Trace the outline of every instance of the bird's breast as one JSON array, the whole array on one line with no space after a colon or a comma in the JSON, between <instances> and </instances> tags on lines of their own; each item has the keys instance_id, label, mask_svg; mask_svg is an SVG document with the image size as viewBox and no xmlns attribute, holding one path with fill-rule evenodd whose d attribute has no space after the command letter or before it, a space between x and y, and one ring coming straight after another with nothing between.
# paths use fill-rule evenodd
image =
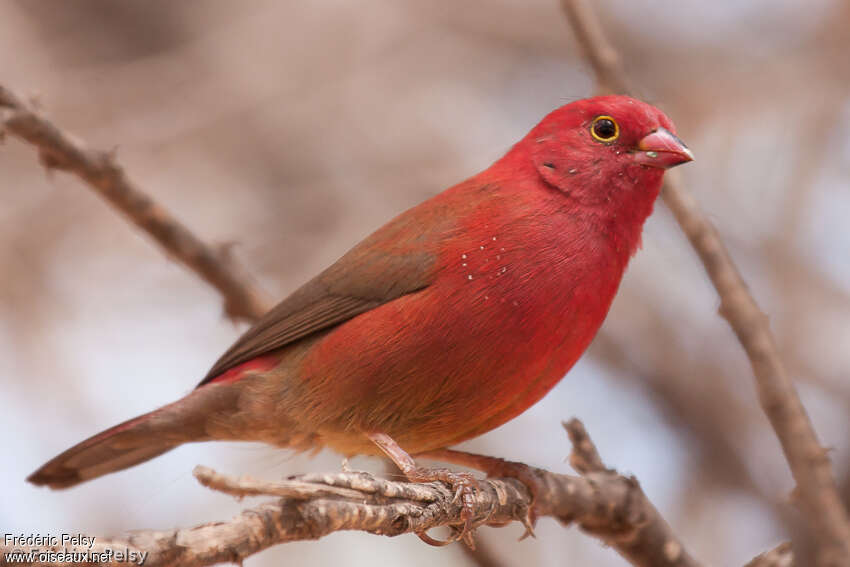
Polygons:
<instances>
[{"instance_id":1,"label":"bird's breast","mask_svg":"<svg viewBox=\"0 0 850 567\"><path fill-rule=\"evenodd\" d=\"M358 430L385 431L411 452L450 445L498 426L530 406L558 382L586 348L604 318L623 271L602 238L569 214L557 216L532 214L501 218L491 215L468 219L440 249L436 279L427 287L366 312L339 326L318 342L303 362L301 375L309 393L299 401L300 419L323 424L326 442L342 450L352 447Z\"/></svg>"}]
</instances>

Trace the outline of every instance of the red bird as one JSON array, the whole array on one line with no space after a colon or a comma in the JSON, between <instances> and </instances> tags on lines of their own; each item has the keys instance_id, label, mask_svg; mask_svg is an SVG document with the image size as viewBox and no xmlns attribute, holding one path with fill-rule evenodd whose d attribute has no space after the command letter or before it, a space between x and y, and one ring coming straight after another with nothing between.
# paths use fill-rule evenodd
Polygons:
<instances>
[{"instance_id":1,"label":"red bird","mask_svg":"<svg viewBox=\"0 0 850 567\"><path fill-rule=\"evenodd\" d=\"M585 350L605 318L628 261L639 246L642 227L658 195L665 169L694 159L685 145L675 136L673 123L658 109L626 96L606 96L572 102L552 112L490 168L397 216L271 310L224 353L197 388L182 399L93 436L51 460L27 478L33 484L64 488L141 463L186 442L217 440L259 441L296 450L329 447L345 455L387 453L412 480L429 478L408 455L447 447L483 433L517 416L547 393L565 374Z\"/></svg>"}]
</instances>

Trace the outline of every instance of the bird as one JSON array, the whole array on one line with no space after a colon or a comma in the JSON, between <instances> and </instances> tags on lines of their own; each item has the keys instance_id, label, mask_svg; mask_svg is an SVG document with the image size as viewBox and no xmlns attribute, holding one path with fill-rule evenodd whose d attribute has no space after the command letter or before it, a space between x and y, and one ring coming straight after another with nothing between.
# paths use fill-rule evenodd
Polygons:
<instances>
[{"instance_id":1,"label":"bird","mask_svg":"<svg viewBox=\"0 0 850 567\"><path fill-rule=\"evenodd\" d=\"M298 451L329 448L345 456L382 454L392 459L411 480L438 479L461 483L464 477L449 473L431 473L416 465L415 455L441 450L494 429L531 407L562 379L587 348L605 318L627 265L640 246L643 224L652 211L667 169L694 159L669 118L656 107L628 96L612 95L573 101L551 112L487 169L396 216L266 313L218 359L198 386L183 398L94 435L51 459L28 477L30 483L62 489L142 463L185 443L218 440L255 441Z\"/></svg>"}]
</instances>

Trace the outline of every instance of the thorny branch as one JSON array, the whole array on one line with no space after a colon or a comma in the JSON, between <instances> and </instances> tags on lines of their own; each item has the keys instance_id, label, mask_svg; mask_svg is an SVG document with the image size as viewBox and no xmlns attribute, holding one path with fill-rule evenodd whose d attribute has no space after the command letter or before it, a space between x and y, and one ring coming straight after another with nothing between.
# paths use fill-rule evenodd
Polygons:
<instances>
[{"instance_id":1,"label":"thorny branch","mask_svg":"<svg viewBox=\"0 0 850 567\"><path fill-rule=\"evenodd\" d=\"M226 254L217 251L202 241L165 209L146 194L127 176L112 152L93 150L46 119L32 104L0 84L0 131L4 130L38 147L40 161L46 168L63 170L75 174L141 229L147 233L172 257L189 268L205 281L218 290L224 299L225 312L233 319L255 320L270 308L264 295Z\"/></svg>"},{"instance_id":2,"label":"thorny branch","mask_svg":"<svg viewBox=\"0 0 850 567\"><path fill-rule=\"evenodd\" d=\"M700 210L695 200L680 183L678 176L667 173L662 196L699 256L721 299L720 313L729 323L746 352L753 369L760 402L778 437L798 487L799 504L818 549L817 565L826 566L850 565L850 521L840 498L827 452L821 445L789 375L782 364L768 321L751 294L715 228ZM562 0L562 5L579 42L598 79L603 92L630 92L630 88L616 51L608 41L589 3L585 0Z\"/></svg>"}]
</instances>

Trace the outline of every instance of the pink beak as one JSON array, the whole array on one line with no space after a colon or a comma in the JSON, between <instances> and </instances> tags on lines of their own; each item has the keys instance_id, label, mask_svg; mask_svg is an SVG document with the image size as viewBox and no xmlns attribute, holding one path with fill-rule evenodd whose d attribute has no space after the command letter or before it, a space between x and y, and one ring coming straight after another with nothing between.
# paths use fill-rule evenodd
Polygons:
<instances>
[{"instance_id":1,"label":"pink beak","mask_svg":"<svg viewBox=\"0 0 850 567\"><path fill-rule=\"evenodd\" d=\"M640 150L635 153L635 160L642 165L665 169L694 160L693 154L681 140L665 128L660 127L641 139L636 149Z\"/></svg>"}]
</instances>

